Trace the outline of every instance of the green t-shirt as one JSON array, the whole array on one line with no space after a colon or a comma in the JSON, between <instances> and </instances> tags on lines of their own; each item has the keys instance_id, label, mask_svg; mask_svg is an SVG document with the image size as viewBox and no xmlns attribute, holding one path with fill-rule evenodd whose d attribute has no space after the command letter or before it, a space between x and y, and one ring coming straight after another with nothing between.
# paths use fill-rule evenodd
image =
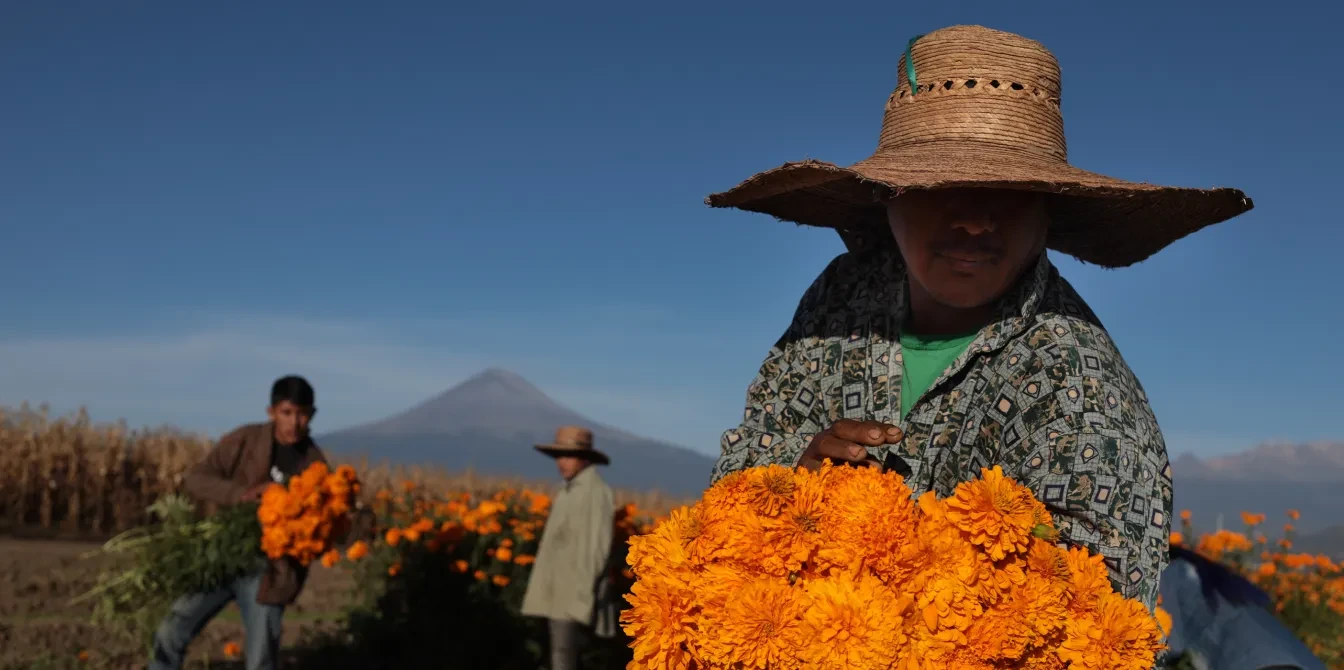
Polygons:
<instances>
[{"instance_id":1,"label":"green t-shirt","mask_svg":"<svg viewBox=\"0 0 1344 670\"><path fill-rule=\"evenodd\" d=\"M901 397L900 420L902 421L916 402L963 352L978 335L978 331L956 336L927 338L903 332L900 337L904 370L901 386Z\"/></svg>"}]
</instances>

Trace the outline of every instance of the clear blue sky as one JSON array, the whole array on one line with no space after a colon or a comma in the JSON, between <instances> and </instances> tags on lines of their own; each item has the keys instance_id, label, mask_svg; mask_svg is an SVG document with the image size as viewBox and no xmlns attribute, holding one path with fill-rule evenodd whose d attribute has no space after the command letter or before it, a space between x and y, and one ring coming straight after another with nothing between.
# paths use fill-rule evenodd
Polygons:
<instances>
[{"instance_id":1,"label":"clear blue sky","mask_svg":"<svg viewBox=\"0 0 1344 670\"><path fill-rule=\"evenodd\" d=\"M1063 62L1066 124L1072 163L1119 177L1190 186L1235 185L1256 199L1254 212L1186 239L1139 266L1112 272L1056 260L1109 327L1150 394L1172 451L1221 452L1272 439L1344 438L1338 423L1344 320L1338 286L1344 237L1339 198L1343 145L1340 12L1324 3L1246 3L1199 11L1192 2L1064 3L851 3L833 11L816 2L502 3L497 11L444 2L19 2L0 2L0 274L0 404L47 400L59 411L87 404L95 417L217 431L259 415L270 380L296 370L317 384L323 429L360 422L403 408L492 364L515 369L561 401L599 420L713 453L719 433L739 419L745 386L807 285L842 246L832 231L799 228L760 215L708 209L702 199L762 169L808 156L849 163L871 152L907 37L954 23L981 23L1043 40Z\"/></svg>"}]
</instances>

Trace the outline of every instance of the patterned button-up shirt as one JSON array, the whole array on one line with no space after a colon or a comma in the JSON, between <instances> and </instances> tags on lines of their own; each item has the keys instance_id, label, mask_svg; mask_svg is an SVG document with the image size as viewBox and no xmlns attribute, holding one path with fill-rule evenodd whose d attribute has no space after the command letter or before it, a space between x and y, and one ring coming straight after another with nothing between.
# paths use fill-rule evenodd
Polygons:
<instances>
[{"instance_id":1,"label":"patterned button-up shirt","mask_svg":"<svg viewBox=\"0 0 1344 670\"><path fill-rule=\"evenodd\" d=\"M1143 389L1095 315L1044 255L1000 302L997 316L899 422L903 367L899 333L906 316L908 297L904 265L896 251L866 251L845 253L832 262L805 293L789 328L771 349L748 390L743 424L724 433L713 481L734 470L770 463L794 465L812 437L840 418L899 424L905 435L898 444L869 450L881 462L899 465L916 496L930 490L947 497L958 483L978 476L982 467L1001 465L1006 473L1029 486L1054 515L1062 540L1104 555L1116 591L1154 608L1159 575L1166 566L1172 502L1171 473L1165 444Z\"/></svg>"}]
</instances>

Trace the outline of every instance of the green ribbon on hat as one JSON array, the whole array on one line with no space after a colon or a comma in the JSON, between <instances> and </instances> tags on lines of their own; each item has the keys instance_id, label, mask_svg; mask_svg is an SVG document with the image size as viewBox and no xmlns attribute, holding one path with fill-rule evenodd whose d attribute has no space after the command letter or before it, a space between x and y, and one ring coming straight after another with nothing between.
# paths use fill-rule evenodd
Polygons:
<instances>
[{"instance_id":1,"label":"green ribbon on hat","mask_svg":"<svg viewBox=\"0 0 1344 670\"><path fill-rule=\"evenodd\" d=\"M917 86L916 71L913 62L912 48L916 41L925 35L921 34L913 37L908 41L905 53L905 61L907 78L910 84L912 98L915 94Z\"/></svg>"}]
</instances>

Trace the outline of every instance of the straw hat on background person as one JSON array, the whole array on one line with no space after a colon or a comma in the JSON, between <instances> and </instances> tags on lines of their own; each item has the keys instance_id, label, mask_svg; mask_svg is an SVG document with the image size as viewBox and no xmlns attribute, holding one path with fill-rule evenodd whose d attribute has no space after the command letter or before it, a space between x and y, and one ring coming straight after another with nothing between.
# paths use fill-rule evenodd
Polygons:
<instances>
[{"instance_id":1,"label":"straw hat on background person","mask_svg":"<svg viewBox=\"0 0 1344 670\"><path fill-rule=\"evenodd\" d=\"M575 426L562 426L556 430L555 437L551 443L534 445L535 449L553 458L565 456L574 457L590 461L596 464L607 465L611 462L606 454L594 448L592 431L584 428Z\"/></svg>"}]
</instances>

